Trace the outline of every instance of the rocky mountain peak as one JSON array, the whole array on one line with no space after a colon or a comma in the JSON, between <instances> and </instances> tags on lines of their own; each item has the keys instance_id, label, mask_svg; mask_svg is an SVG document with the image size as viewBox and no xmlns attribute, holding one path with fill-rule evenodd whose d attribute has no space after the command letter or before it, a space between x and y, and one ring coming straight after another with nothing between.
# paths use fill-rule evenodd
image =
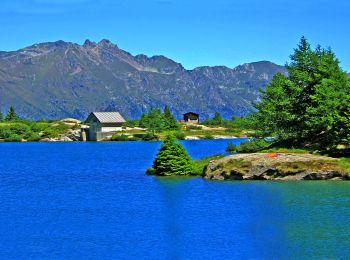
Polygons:
<instances>
[{"instance_id":1,"label":"rocky mountain peak","mask_svg":"<svg viewBox=\"0 0 350 260\"><path fill-rule=\"evenodd\" d=\"M84 47L88 47L92 48L96 47L97 44L95 42L91 41L88 39L86 39L83 45Z\"/></svg>"},{"instance_id":2,"label":"rocky mountain peak","mask_svg":"<svg viewBox=\"0 0 350 260\"><path fill-rule=\"evenodd\" d=\"M157 72L165 74L173 74L173 73L182 71L184 68L181 64L174 61L162 55L157 55L150 57L149 57L145 55L141 54L134 57L136 61L147 69L147 67L150 71L152 70L155 72Z\"/></svg>"},{"instance_id":3,"label":"rocky mountain peak","mask_svg":"<svg viewBox=\"0 0 350 260\"><path fill-rule=\"evenodd\" d=\"M99 42L98 42L97 46L104 48L118 48L118 46L117 45L112 43L110 40L106 39L103 39Z\"/></svg>"}]
</instances>

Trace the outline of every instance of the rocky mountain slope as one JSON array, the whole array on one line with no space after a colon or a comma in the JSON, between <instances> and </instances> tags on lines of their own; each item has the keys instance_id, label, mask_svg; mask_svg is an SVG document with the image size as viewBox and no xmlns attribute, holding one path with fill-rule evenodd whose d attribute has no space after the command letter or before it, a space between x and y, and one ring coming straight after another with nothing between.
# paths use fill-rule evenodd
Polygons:
<instances>
[{"instance_id":1,"label":"rocky mountain slope","mask_svg":"<svg viewBox=\"0 0 350 260\"><path fill-rule=\"evenodd\" d=\"M17 51L7 52L0 52L0 106L4 111L12 104L21 116L34 119L55 119L69 117L83 119L92 111L105 111L118 110L128 119L137 117L143 112L152 107L162 107L168 104L179 118L183 112L192 111L200 113L202 117L211 116L217 111L221 112L227 118L233 115L243 115L252 109L251 103L259 99L259 89L265 87L277 72L287 73L284 67L265 61L245 64L232 69L223 66L209 67L199 67L192 70L186 70L181 64L162 56L148 57L144 55L134 56L107 40L103 40L96 44L88 40L82 45L61 41L37 44Z\"/></svg>"}]
</instances>

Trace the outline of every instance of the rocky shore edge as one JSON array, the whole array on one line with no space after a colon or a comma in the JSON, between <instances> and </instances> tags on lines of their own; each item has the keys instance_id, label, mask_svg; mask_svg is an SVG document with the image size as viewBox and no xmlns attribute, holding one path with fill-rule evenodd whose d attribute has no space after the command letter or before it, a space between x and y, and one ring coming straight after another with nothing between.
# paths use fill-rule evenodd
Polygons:
<instances>
[{"instance_id":1,"label":"rocky shore edge","mask_svg":"<svg viewBox=\"0 0 350 260\"><path fill-rule=\"evenodd\" d=\"M250 154L240 154L228 156L217 160L210 161L205 170L203 176L205 179L216 180L281 180L285 181L294 180L350 180L350 176L338 163L339 159L316 155L308 154L284 153L252 153Z\"/></svg>"}]
</instances>

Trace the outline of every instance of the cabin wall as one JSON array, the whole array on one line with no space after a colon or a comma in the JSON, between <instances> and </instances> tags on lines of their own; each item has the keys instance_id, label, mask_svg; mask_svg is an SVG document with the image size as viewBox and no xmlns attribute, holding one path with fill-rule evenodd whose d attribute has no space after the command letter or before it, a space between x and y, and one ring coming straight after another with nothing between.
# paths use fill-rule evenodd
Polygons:
<instances>
[{"instance_id":1,"label":"cabin wall","mask_svg":"<svg viewBox=\"0 0 350 260\"><path fill-rule=\"evenodd\" d=\"M91 141L95 141L97 140L96 138L96 134L99 132L101 132L101 128L102 128L99 122L90 122L90 127L88 133L89 131L89 138L87 138Z\"/></svg>"},{"instance_id":2,"label":"cabin wall","mask_svg":"<svg viewBox=\"0 0 350 260\"><path fill-rule=\"evenodd\" d=\"M99 131L104 132L121 131L122 131L122 125L124 124L120 123L104 123L102 124L101 125L101 130Z\"/></svg>"},{"instance_id":3,"label":"cabin wall","mask_svg":"<svg viewBox=\"0 0 350 260\"><path fill-rule=\"evenodd\" d=\"M199 123L199 118L197 116L193 115L185 115L184 117L184 121L186 122L195 123Z\"/></svg>"},{"instance_id":4,"label":"cabin wall","mask_svg":"<svg viewBox=\"0 0 350 260\"><path fill-rule=\"evenodd\" d=\"M102 127L101 130L101 132L107 132L118 131L122 131L122 127Z\"/></svg>"}]
</instances>

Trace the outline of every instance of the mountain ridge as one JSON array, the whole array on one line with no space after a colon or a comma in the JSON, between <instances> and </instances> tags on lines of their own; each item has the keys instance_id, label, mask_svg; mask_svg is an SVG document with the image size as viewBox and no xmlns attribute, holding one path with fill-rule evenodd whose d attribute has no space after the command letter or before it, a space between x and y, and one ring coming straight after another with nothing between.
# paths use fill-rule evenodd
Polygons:
<instances>
[{"instance_id":1,"label":"mountain ridge","mask_svg":"<svg viewBox=\"0 0 350 260\"><path fill-rule=\"evenodd\" d=\"M259 99L259 88L265 88L277 72L286 73L285 67L266 61L262 61L243 64L233 68L225 66L202 66L189 70L185 69L183 65L163 55L148 56L143 54L134 55L120 48L105 38L97 43L87 40L81 45L74 43L62 41L39 43L14 51L0 52L0 106L6 110L10 105L14 105L20 116L32 119L53 119L67 117L85 118L92 111L99 111L118 110L127 118L135 118L152 107L163 107L168 104L179 119L183 112L196 111L204 117L211 116L217 111L222 113L224 117L238 116L248 114L252 109L251 103Z\"/></svg>"}]
</instances>

